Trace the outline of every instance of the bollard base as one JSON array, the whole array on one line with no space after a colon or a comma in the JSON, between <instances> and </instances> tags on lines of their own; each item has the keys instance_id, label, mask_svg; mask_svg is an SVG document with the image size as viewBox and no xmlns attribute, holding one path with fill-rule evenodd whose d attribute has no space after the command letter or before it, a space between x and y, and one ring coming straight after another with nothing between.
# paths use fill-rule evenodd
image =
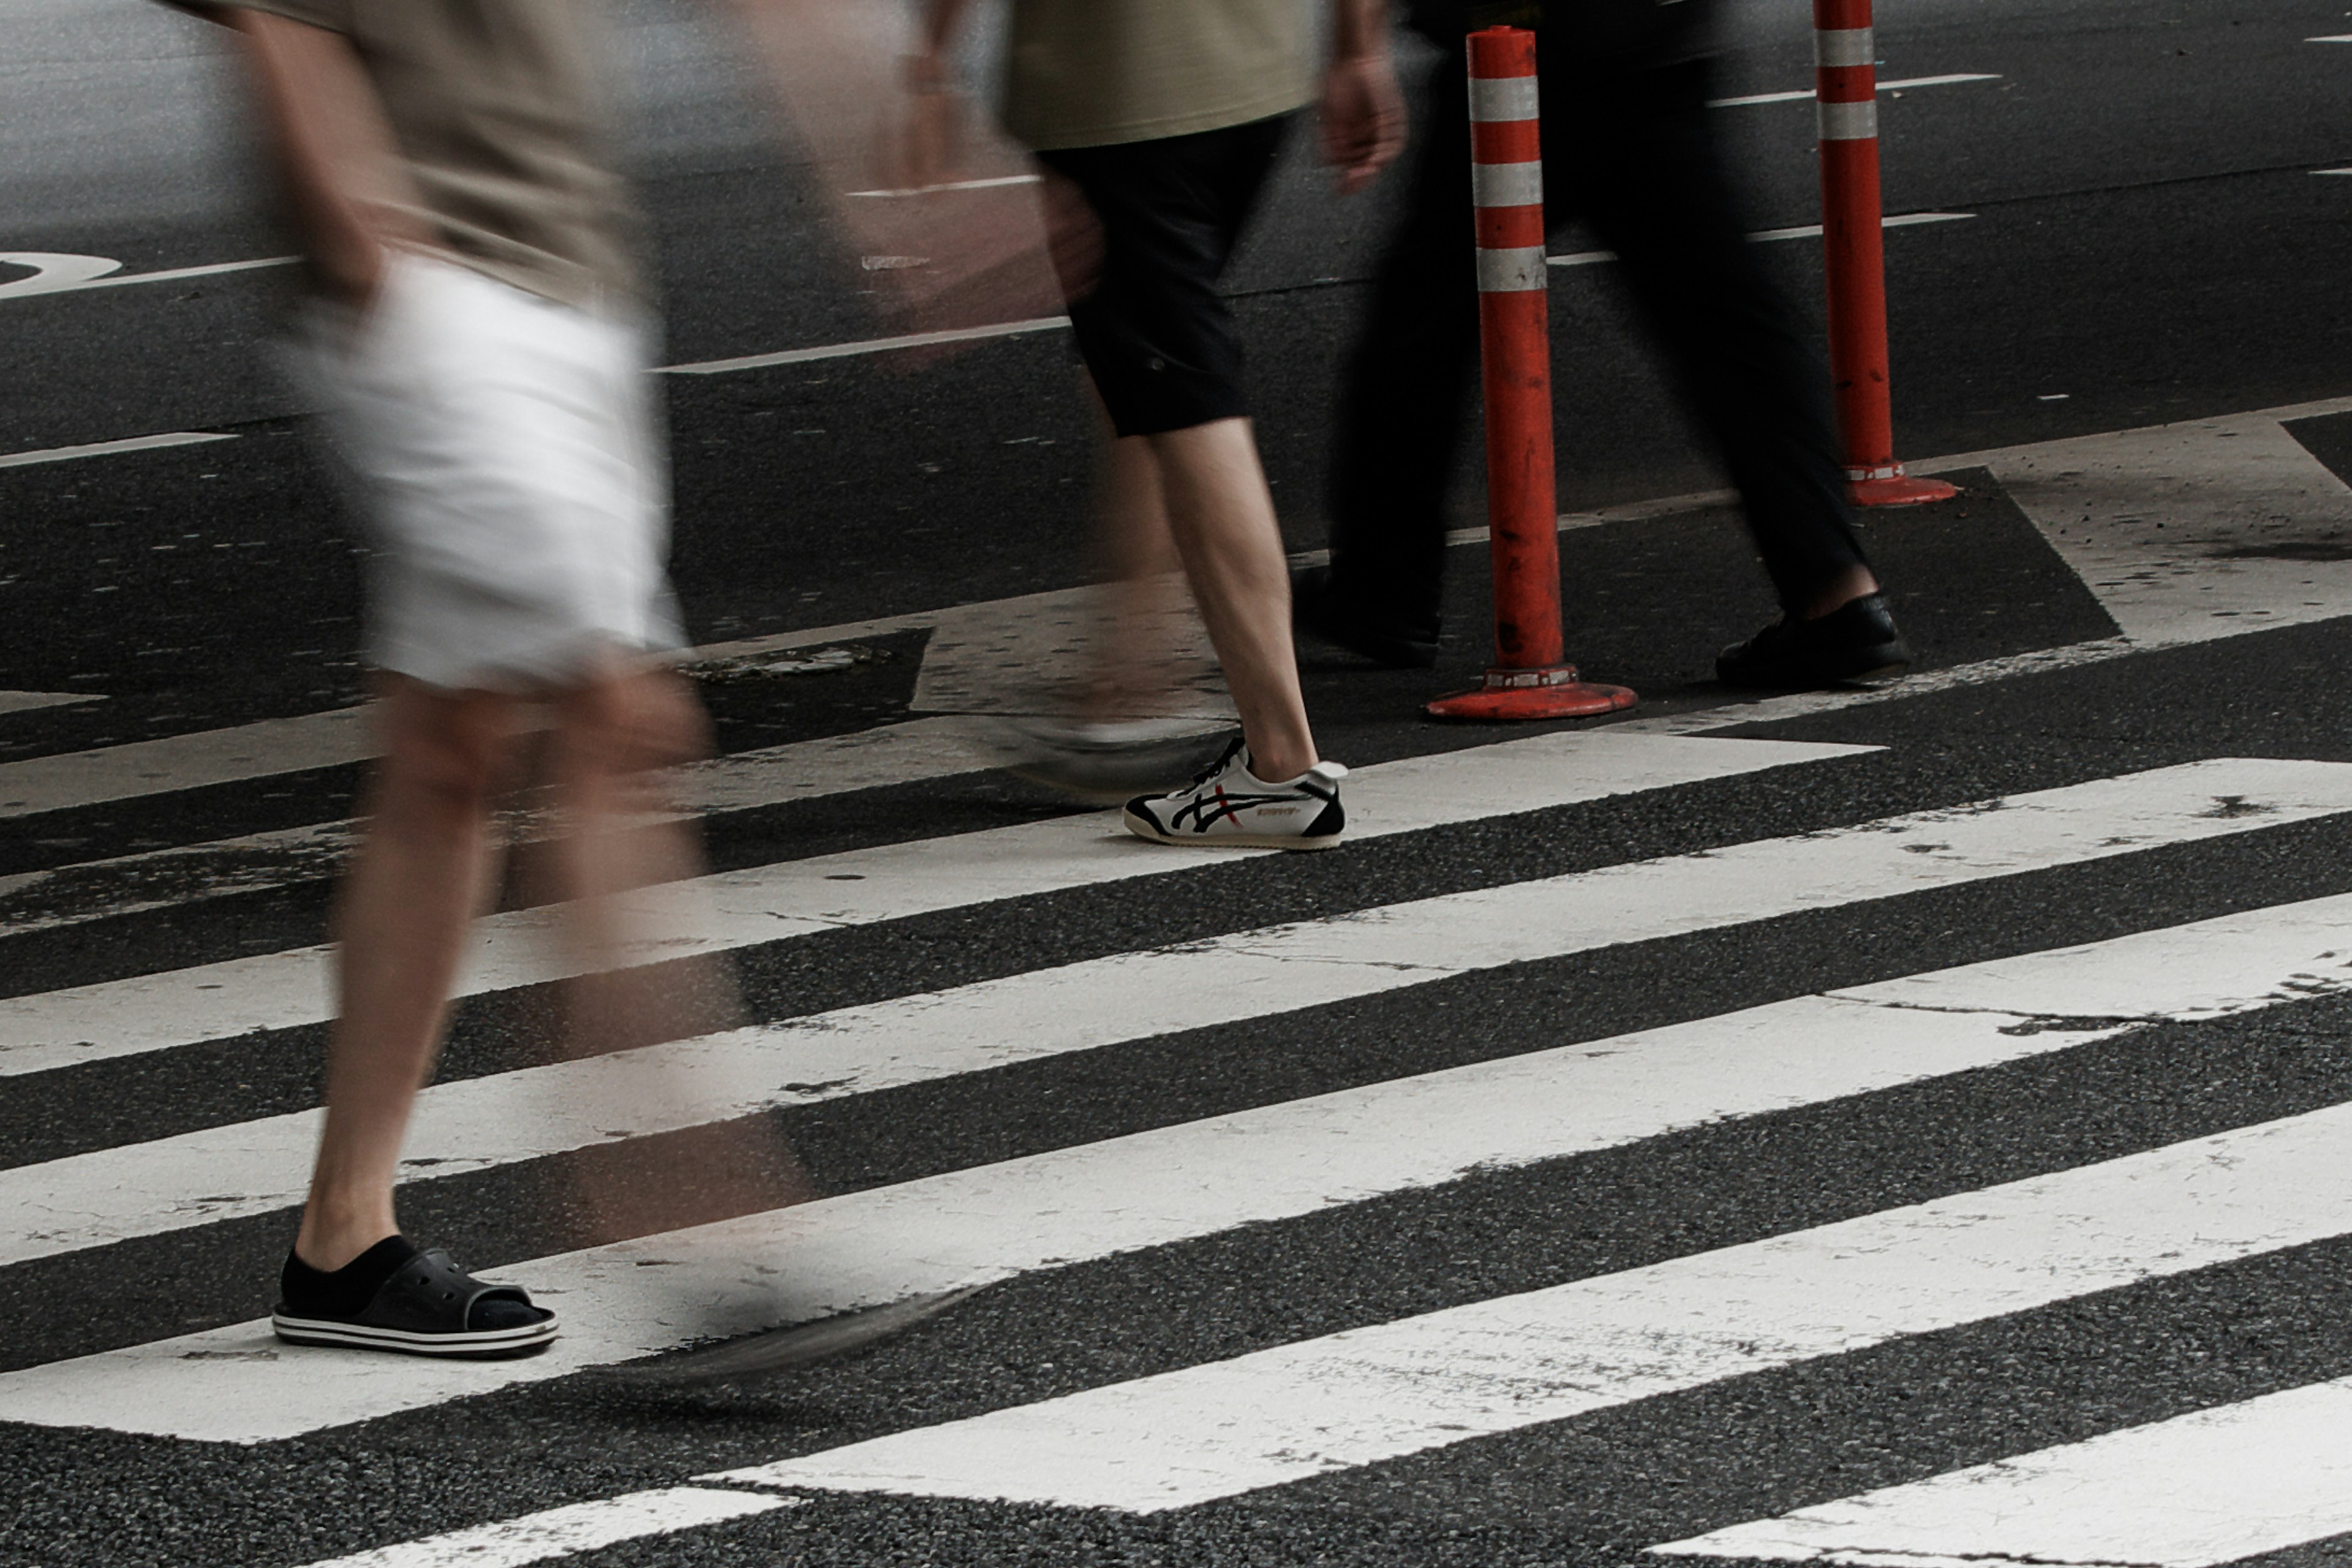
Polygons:
<instances>
[{"instance_id":1,"label":"bollard base","mask_svg":"<svg viewBox=\"0 0 2352 1568\"><path fill-rule=\"evenodd\" d=\"M1630 689L1580 681L1575 666L1562 665L1538 669L1489 668L1481 689L1429 701L1425 711L1437 718L1473 721L1521 721L1590 717L1635 707L1639 697Z\"/></svg>"},{"instance_id":2,"label":"bollard base","mask_svg":"<svg viewBox=\"0 0 2352 1568\"><path fill-rule=\"evenodd\" d=\"M1857 507L1880 507L1920 504L1951 499L1959 493L1957 487L1946 481L1906 476L1898 464L1891 473L1882 471L1867 476L1855 472L1849 472L1851 499Z\"/></svg>"}]
</instances>

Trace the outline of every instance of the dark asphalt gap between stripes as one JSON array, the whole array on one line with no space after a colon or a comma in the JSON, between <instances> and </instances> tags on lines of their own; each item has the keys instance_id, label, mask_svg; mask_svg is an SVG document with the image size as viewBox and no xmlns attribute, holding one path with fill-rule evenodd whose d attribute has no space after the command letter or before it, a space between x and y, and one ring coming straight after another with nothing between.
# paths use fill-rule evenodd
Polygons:
<instances>
[{"instance_id":1,"label":"dark asphalt gap between stripes","mask_svg":"<svg viewBox=\"0 0 2352 1568\"><path fill-rule=\"evenodd\" d=\"M1791 997L2352 890L2352 823L2337 819L2185 846L1460 975L1404 990L788 1109L756 1118L793 1151L820 1193L850 1193L1323 1093L1709 1016ZM103 1310L17 1337L0 1366L26 1365L251 1317L293 1230L290 1210L138 1238L0 1268L0 1308L32 1324L41 1300L105 1300ZM681 1173L727 1166L699 1154L713 1133L688 1129L441 1179L414 1172L401 1191L404 1223L481 1269L622 1238L572 1198L580 1175L601 1173L604 1191L671 1189L663 1230L732 1215L726 1192L680 1189ZM207 1075L203 1058L179 1079L113 1093L159 1110ZM312 1058L289 1058L288 1110L311 1103ZM158 1127L116 1121L100 1148L161 1134ZM51 1117L70 1115L78 1101L49 1100Z\"/></svg>"},{"instance_id":2,"label":"dark asphalt gap between stripes","mask_svg":"<svg viewBox=\"0 0 2352 1568\"><path fill-rule=\"evenodd\" d=\"M265 1512L353 1482L332 1468L331 1456L457 1445L473 1456L471 1506L517 1512L844 1444L1394 1319L1609 1273L2106 1159L2336 1103L2352 1094L2352 999L2339 995L2210 1023L2166 1025L2025 1060L1645 1141L1003 1281L908 1341L852 1362L732 1387L649 1396L581 1375L244 1451L235 1477L184 1500L191 1531L231 1522L271 1539ZM1232 1516L1367 1518L1424 1539L1394 1508L1402 1490L1454 1516L1486 1494L1498 1548L1533 1522L1565 1546L1633 1547L1681 1535L1655 1520L1746 1517L1880 1482L1888 1465L1938 1468L2352 1369L2347 1241L2334 1240L1384 1464L1149 1521L1052 1510L1059 1529L1141 1542ZM973 1506L863 1499L873 1550L922 1540L924 1519L968 1516ZM1579 1511L1606 1503L1612 1521L1632 1514L1649 1541L1578 1542ZM238 1267L237 1248L220 1237L176 1261L192 1279ZM2057 1383L2008 1408L1978 1394L1984 1374ZM1714 1424L1758 1435L1742 1459L1694 1451ZM96 1434L67 1443L136 1457L188 1446ZM37 1439L53 1447L59 1433L0 1426L0 1469ZM403 1522L395 1540L446 1527L427 1511ZM571 1445L588 1427L605 1434L592 1456Z\"/></svg>"},{"instance_id":3,"label":"dark asphalt gap between stripes","mask_svg":"<svg viewBox=\"0 0 2352 1568\"><path fill-rule=\"evenodd\" d=\"M2303 446L2348 486L2352 486L2352 412L2287 421L2284 426Z\"/></svg>"}]
</instances>

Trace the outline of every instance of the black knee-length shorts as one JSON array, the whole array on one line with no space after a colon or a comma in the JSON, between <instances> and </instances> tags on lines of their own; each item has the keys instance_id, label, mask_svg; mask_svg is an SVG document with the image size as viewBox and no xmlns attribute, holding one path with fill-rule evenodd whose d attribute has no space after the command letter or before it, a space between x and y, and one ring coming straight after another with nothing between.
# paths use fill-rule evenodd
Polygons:
<instances>
[{"instance_id":1,"label":"black knee-length shorts","mask_svg":"<svg viewBox=\"0 0 2352 1568\"><path fill-rule=\"evenodd\" d=\"M1040 153L1040 162L1075 184L1094 209L1102 228L1103 263L1095 287L1069 307L1077 347L1120 437L1145 436L1188 428L1245 414L1241 338L1218 284L1274 165L1293 116L1287 114L1219 130L1142 142Z\"/></svg>"}]
</instances>

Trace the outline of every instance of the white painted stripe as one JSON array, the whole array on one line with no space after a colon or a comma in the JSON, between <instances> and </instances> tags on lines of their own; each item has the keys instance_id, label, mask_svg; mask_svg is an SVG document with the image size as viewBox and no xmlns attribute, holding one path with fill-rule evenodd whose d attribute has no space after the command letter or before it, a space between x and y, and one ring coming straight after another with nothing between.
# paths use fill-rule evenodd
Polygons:
<instances>
[{"instance_id":1,"label":"white painted stripe","mask_svg":"<svg viewBox=\"0 0 2352 1568\"><path fill-rule=\"evenodd\" d=\"M120 272L121 263L110 258L32 252L0 252L0 261L37 268L34 277L0 282L0 300L100 289L179 281L291 265L299 258L283 257L241 260L129 274Z\"/></svg>"},{"instance_id":2,"label":"white painted stripe","mask_svg":"<svg viewBox=\"0 0 2352 1568\"><path fill-rule=\"evenodd\" d=\"M0 764L0 820L58 810L366 760L376 753L364 709L352 708Z\"/></svg>"},{"instance_id":3,"label":"white painted stripe","mask_svg":"<svg viewBox=\"0 0 2352 1568\"><path fill-rule=\"evenodd\" d=\"M0 1418L247 1442L287 1436L681 1345L1297 1215L1387 1193L1448 1184L1466 1171L1515 1166L1619 1146L1686 1127L1828 1100L2044 1054L2113 1032L2067 1023L2075 975L2155 976L2141 1003L2195 1017L2234 1004L2263 1005L2283 955L2260 953L2258 924L2227 935L2207 926L2099 945L2076 963L2016 973L2014 1011L1975 1009L1972 995L2001 964L1980 965L1361 1088L515 1267L513 1274L565 1310L565 1334L540 1359L481 1367L431 1367L273 1345L264 1323L250 1323L0 1376ZM2179 946L2202 938L2226 957L2209 979L2176 959Z\"/></svg>"},{"instance_id":4,"label":"white painted stripe","mask_svg":"<svg viewBox=\"0 0 2352 1568\"><path fill-rule=\"evenodd\" d=\"M1540 290L1547 287L1547 256L1541 246L1503 248L1478 247L1477 254L1477 284L1480 292L1522 292Z\"/></svg>"},{"instance_id":5,"label":"white painted stripe","mask_svg":"<svg viewBox=\"0 0 2352 1568\"><path fill-rule=\"evenodd\" d=\"M1531 121L1539 118L1538 79L1533 76L1496 79L1472 77L1470 80L1470 115L1473 122L1504 122Z\"/></svg>"},{"instance_id":6,"label":"white painted stripe","mask_svg":"<svg viewBox=\"0 0 2352 1568\"><path fill-rule=\"evenodd\" d=\"M1976 214L1932 212L1900 215L1881 218L1881 227L1886 229L1962 221L1974 218ZM1752 242L1766 243L1821 237L1824 230L1820 224L1755 232L1748 237Z\"/></svg>"},{"instance_id":7,"label":"white painted stripe","mask_svg":"<svg viewBox=\"0 0 2352 1568\"><path fill-rule=\"evenodd\" d=\"M444 1178L608 1142L1170 1034L1383 994L1518 963L2099 857L2095 830L2081 820L2056 833L2034 817L2053 808L2048 796L2006 802L1956 837L1953 813L1937 813L1368 910L1081 963L801 1019L440 1086L421 1096L405 1152L415 1173ZM1840 994L1837 999L1893 1007L2139 1018L2209 1016L2352 987L2352 897ZM309 1110L0 1171L0 1266L299 1205L320 1116ZM2142 800L2101 821L2137 828L2137 848L2169 837ZM2171 811L2173 831L2213 809L2213 795L2194 792ZM2274 802L2258 796L2244 803L2257 821ZM1923 881L1912 868L1923 861L1944 868ZM2010 840L2022 847L2021 859L1999 858Z\"/></svg>"},{"instance_id":8,"label":"white painted stripe","mask_svg":"<svg viewBox=\"0 0 2352 1568\"><path fill-rule=\"evenodd\" d=\"M2352 167L2343 168L2317 170L2311 172L2315 175L2337 176L2344 175L2352 175Z\"/></svg>"},{"instance_id":9,"label":"white painted stripe","mask_svg":"<svg viewBox=\"0 0 2352 1568\"><path fill-rule=\"evenodd\" d=\"M236 439L233 435L205 432L173 432L47 449L0 454L0 468L18 467Z\"/></svg>"},{"instance_id":10,"label":"white painted stripe","mask_svg":"<svg viewBox=\"0 0 2352 1568\"><path fill-rule=\"evenodd\" d=\"M1878 80L1874 86L1879 93L1888 93L1931 87L2003 79L1999 73L1958 73L1910 79ZM1717 109L1787 102L1809 101L1817 99L1817 89L1807 89L1741 96L1709 100L1708 107Z\"/></svg>"},{"instance_id":11,"label":"white painted stripe","mask_svg":"<svg viewBox=\"0 0 2352 1568\"><path fill-rule=\"evenodd\" d=\"M1882 218L1881 227L1886 229L1969 220L1978 215L1968 213L1927 212L1888 216ZM1748 237L1754 243L1768 243L1821 237L1824 229L1819 224L1752 232ZM1617 260L1615 253L1606 250L1594 250L1550 257L1548 264L1556 268L1594 265Z\"/></svg>"},{"instance_id":12,"label":"white painted stripe","mask_svg":"<svg viewBox=\"0 0 2352 1568\"><path fill-rule=\"evenodd\" d=\"M957 329L950 329L662 367L661 374L702 375L722 374L1015 336L1060 330L1070 325L1066 316L1055 316Z\"/></svg>"},{"instance_id":13,"label":"white painted stripe","mask_svg":"<svg viewBox=\"0 0 2352 1568\"><path fill-rule=\"evenodd\" d=\"M1542 165L1539 160L1517 163L1473 163L1475 206L1486 208L1542 205L1543 198Z\"/></svg>"},{"instance_id":14,"label":"white painted stripe","mask_svg":"<svg viewBox=\"0 0 2352 1568\"><path fill-rule=\"evenodd\" d=\"M75 289L104 289L180 281L297 265L301 258L286 256L194 266L136 274L116 274L74 285Z\"/></svg>"},{"instance_id":15,"label":"white painted stripe","mask_svg":"<svg viewBox=\"0 0 2352 1568\"><path fill-rule=\"evenodd\" d=\"M2327 1238L2352 1230L2352 1106L2341 1106L2156 1151L1609 1276L1419 1316L728 1474L722 1479L776 1487L900 1493L1158 1512L1444 1447Z\"/></svg>"},{"instance_id":16,"label":"white painted stripe","mask_svg":"<svg viewBox=\"0 0 2352 1568\"><path fill-rule=\"evenodd\" d=\"M1990 1562L2065 1564L2070 1568L2209 1568L2352 1532L2352 1379L2309 1385L1879 1490L1650 1549L1659 1554L1916 1568L1979 1568Z\"/></svg>"},{"instance_id":17,"label":"white painted stripe","mask_svg":"<svg viewBox=\"0 0 2352 1568\"><path fill-rule=\"evenodd\" d=\"M1875 63L1874 28L1866 26L1859 28L1817 28L1814 33L1815 62L1818 68L1841 68L1872 65Z\"/></svg>"},{"instance_id":18,"label":"white painted stripe","mask_svg":"<svg viewBox=\"0 0 2352 1568\"><path fill-rule=\"evenodd\" d=\"M1271 851L1188 852L1141 843L1106 812L776 864L649 890L633 904L631 925L662 934L646 948L648 959L680 958L1011 898L1192 870ZM1355 769L1346 785L1352 837L1373 837L1869 751L1835 745L1717 741L1695 749L1649 736L1626 744L1606 731L1540 737ZM326 1020L329 949L318 946L0 1002L0 1060L53 1066ZM470 970L458 994L469 995L567 975L572 962L546 940L561 917L554 911L524 910L478 921Z\"/></svg>"},{"instance_id":19,"label":"white painted stripe","mask_svg":"<svg viewBox=\"0 0 2352 1568\"><path fill-rule=\"evenodd\" d=\"M2308 38L2305 41L2315 43L2335 43L2352 44L2352 34L2346 35L2323 36Z\"/></svg>"},{"instance_id":20,"label":"white painted stripe","mask_svg":"<svg viewBox=\"0 0 2352 1568\"><path fill-rule=\"evenodd\" d=\"M316 880L334 874L356 842L356 824L338 821L77 864L57 869L0 876L0 909L14 905L35 912L0 921L0 935L18 935L224 896ZM937 716L846 734L723 756L677 770L667 792L680 817L695 817L944 777L995 766L1002 760L962 716ZM29 1069L0 1051L0 1076Z\"/></svg>"},{"instance_id":21,"label":"white painted stripe","mask_svg":"<svg viewBox=\"0 0 2352 1568\"><path fill-rule=\"evenodd\" d=\"M30 268L32 276L0 281L0 300L67 289L120 269L121 262L109 258L67 253L22 252L0 252L0 264Z\"/></svg>"},{"instance_id":22,"label":"white painted stripe","mask_svg":"<svg viewBox=\"0 0 2352 1568\"><path fill-rule=\"evenodd\" d=\"M0 714L36 710L59 706L71 705L104 700L102 696L96 694L0 690Z\"/></svg>"},{"instance_id":23,"label":"white painted stripe","mask_svg":"<svg viewBox=\"0 0 2352 1568\"><path fill-rule=\"evenodd\" d=\"M1817 103L1818 136L1823 142L1873 139L1877 136L1877 106L1874 100L1859 102L1823 101Z\"/></svg>"},{"instance_id":24,"label":"white painted stripe","mask_svg":"<svg viewBox=\"0 0 2352 1568\"><path fill-rule=\"evenodd\" d=\"M859 190L845 193L850 198L899 198L1038 184L1042 177L1034 174L1017 174L939 183L914 187Z\"/></svg>"},{"instance_id":25,"label":"white painted stripe","mask_svg":"<svg viewBox=\"0 0 2352 1568\"><path fill-rule=\"evenodd\" d=\"M798 1505L799 1500L704 1487L677 1487L557 1508L519 1518L376 1549L311 1564L310 1568L517 1568L617 1544L739 1520Z\"/></svg>"}]
</instances>

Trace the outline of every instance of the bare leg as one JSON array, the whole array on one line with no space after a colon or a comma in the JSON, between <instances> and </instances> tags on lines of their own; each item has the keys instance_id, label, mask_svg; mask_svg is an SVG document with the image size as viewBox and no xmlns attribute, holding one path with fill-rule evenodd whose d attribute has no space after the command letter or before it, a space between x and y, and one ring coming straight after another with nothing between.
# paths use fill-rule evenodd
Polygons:
<instances>
[{"instance_id":1,"label":"bare leg","mask_svg":"<svg viewBox=\"0 0 2352 1568\"><path fill-rule=\"evenodd\" d=\"M629 951L642 936L624 894L669 884L681 898L703 864L692 831L670 814L660 770L709 753L708 724L687 682L668 670L614 671L593 679L558 699L553 763L562 818L557 836L546 847L566 913L578 978L568 987L566 1056L601 1054L735 1027L743 1020L731 967L720 957L645 965ZM617 1237L645 1234L804 1201L814 1191L781 1138L756 1118L707 1127L688 1145L667 1144L660 1169L648 1169L627 1151L602 1151L574 1166L572 1185L595 1235ZM696 1087L649 1064L640 1090L648 1101L693 1100ZM638 910L637 921L659 916Z\"/></svg>"},{"instance_id":2,"label":"bare leg","mask_svg":"<svg viewBox=\"0 0 2352 1568\"><path fill-rule=\"evenodd\" d=\"M1249 421L1234 417L1162 435L1131 438L1145 443L1156 461L1172 538L1238 709L1256 775L1271 782L1302 773L1319 761L1304 707L1292 638L1287 561Z\"/></svg>"},{"instance_id":3,"label":"bare leg","mask_svg":"<svg viewBox=\"0 0 2352 1568\"><path fill-rule=\"evenodd\" d=\"M1110 722L1141 716L1158 708L1168 697L1166 674L1178 645L1175 629L1190 609L1181 578L1181 564L1171 533L1157 458L1145 439L1130 438L1109 441L1100 490L1101 534L1110 581L1105 591L1107 623L1098 668L1082 704L1086 719Z\"/></svg>"},{"instance_id":4,"label":"bare leg","mask_svg":"<svg viewBox=\"0 0 2352 1568\"><path fill-rule=\"evenodd\" d=\"M415 1096L431 1070L468 926L485 895L491 856L486 831L500 754L515 726L519 704L495 694L441 692L397 676L380 681L377 714L385 752L372 785L368 827L339 895L334 922L340 942L338 1016L331 1038L326 1078L327 1118L295 1251L314 1268L334 1270L398 1230L392 1200L399 1152Z\"/></svg>"}]
</instances>

